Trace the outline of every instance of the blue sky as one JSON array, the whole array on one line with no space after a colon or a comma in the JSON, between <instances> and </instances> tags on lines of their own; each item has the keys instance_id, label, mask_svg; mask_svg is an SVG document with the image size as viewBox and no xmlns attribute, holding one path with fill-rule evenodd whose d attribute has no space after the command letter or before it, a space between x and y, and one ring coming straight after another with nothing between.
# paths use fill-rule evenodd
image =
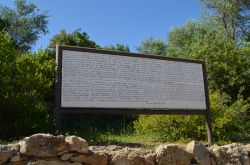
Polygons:
<instances>
[{"instance_id":1,"label":"blue sky","mask_svg":"<svg viewBox=\"0 0 250 165\"><path fill-rule=\"evenodd\" d=\"M48 25L49 33L46 35L41 37L33 47L33 51L41 47L44 48L49 44L49 39L54 35L58 33L61 29L65 29L67 32L71 32L79 28L86 32L90 37L93 40L98 44L102 46L115 45L116 43L127 44L130 48L131 51L135 52L140 43L144 40L150 37L158 39L166 40L168 31L170 31L171 27L180 26L189 20L193 19L195 20L199 18L201 10L198 0L121 0L44 0L26 0L27 2L31 2L37 5L40 10L48 12L50 16ZM0 4L12 8L14 5L14 0L0 0Z\"/></svg>"}]
</instances>

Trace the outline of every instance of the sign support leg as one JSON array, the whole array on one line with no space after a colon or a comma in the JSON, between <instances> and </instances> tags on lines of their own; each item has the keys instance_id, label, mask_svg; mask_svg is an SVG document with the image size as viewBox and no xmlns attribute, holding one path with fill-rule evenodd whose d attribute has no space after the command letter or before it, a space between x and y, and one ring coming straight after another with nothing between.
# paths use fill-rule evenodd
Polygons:
<instances>
[{"instance_id":1,"label":"sign support leg","mask_svg":"<svg viewBox=\"0 0 250 165\"><path fill-rule=\"evenodd\" d=\"M211 146L212 144L212 132L211 117L210 113L209 111L206 115L206 119L207 129L207 134L208 142L208 146Z\"/></svg>"},{"instance_id":2,"label":"sign support leg","mask_svg":"<svg viewBox=\"0 0 250 165\"><path fill-rule=\"evenodd\" d=\"M55 116L55 126L56 130L55 133L58 134L61 130L61 115L56 109Z\"/></svg>"}]
</instances>

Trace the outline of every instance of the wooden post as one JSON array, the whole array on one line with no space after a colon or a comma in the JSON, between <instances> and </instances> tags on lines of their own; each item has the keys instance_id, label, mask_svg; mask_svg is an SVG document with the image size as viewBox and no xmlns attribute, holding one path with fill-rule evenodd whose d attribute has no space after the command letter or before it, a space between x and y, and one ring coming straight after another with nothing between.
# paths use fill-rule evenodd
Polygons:
<instances>
[{"instance_id":1,"label":"wooden post","mask_svg":"<svg viewBox=\"0 0 250 165\"><path fill-rule=\"evenodd\" d=\"M61 50L57 44L56 49L56 63L57 61L56 71L55 88L55 110L54 114L55 122L56 133L59 133L61 130L61 88L61 75L62 69L61 71L62 66L61 55Z\"/></svg>"},{"instance_id":2,"label":"wooden post","mask_svg":"<svg viewBox=\"0 0 250 165\"><path fill-rule=\"evenodd\" d=\"M202 66L203 68L204 87L205 91L206 103L206 112L205 117L206 115L207 132L208 144L210 147L212 144L212 130L211 117L210 106L209 95L208 86L207 77L205 63L204 61Z\"/></svg>"},{"instance_id":3,"label":"wooden post","mask_svg":"<svg viewBox=\"0 0 250 165\"><path fill-rule=\"evenodd\" d=\"M57 111L59 110L56 110L55 115L55 123L56 133L59 133L61 130L61 114Z\"/></svg>"},{"instance_id":4,"label":"wooden post","mask_svg":"<svg viewBox=\"0 0 250 165\"><path fill-rule=\"evenodd\" d=\"M206 115L207 132L208 144L208 146L211 146L213 142L212 139L212 130L211 119L211 115L209 110L207 114Z\"/></svg>"}]
</instances>

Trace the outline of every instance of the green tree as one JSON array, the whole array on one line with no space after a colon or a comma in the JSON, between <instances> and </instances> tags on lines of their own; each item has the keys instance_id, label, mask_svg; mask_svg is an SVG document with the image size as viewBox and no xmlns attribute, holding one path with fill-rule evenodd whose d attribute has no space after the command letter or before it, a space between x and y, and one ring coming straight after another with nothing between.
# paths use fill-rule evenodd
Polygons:
<instances>
[{"instance_id":1,"label":"green tree","mask_svg":"<svg viewBox=\"0 0 250 165\"><path fill-rule=\"evenodd\" d=\"M13 83L12 79L14 75L13 69L15 66L15 61L17 53L17 52L14 46L13 48L13 43L10 36L5 32L1 31L0 34L0 76L0 99L2 100L6 97L4 96L11 96L9 92L11 90ZM1 118L4 116L0 115L0 119ZM1 109L3 108L1 105ZM2 101L0 102L3 103Z\"/></svg>"},{"instance_id":2,"label":"green tree","mask_svg":"<svg viewBox=\"0 0 250 165\"><path fill-rule=\"evenodd\" d=\"M16 47L18 47L19 51L21 53L26 51L30 49L33 44L37 41L41 33L42 34L46 34L48 31L47 26L48 22L47 17L48 19L48 16L46 12L39 12L39 10L36 5L32 3L28 3L27 4L25 0L16 0L15 3L15 9L13 9L6 7L0 6L0 28L5 29L10 35Z\"/></svg>"},{"instance_id":3,"label":"green tree","mask_svg":"<svg viewBox=\"0 0 250 165\"><path fill-rule=\"evenodd\" d=\"M206 61L208 72L208 78L211 90L219 90L226 93L235 100L238 98L238 95L243 95L246 100L250 95L250 85L249 87L250 79L250 63L249 50L245 50L237 47L233 41L228 39L225 35L218 33L211 32L206 35L196 43L193 43L192 51L194 58L202 59Z\"/></svg>"},{"instance_id":4,"label":"green tree","mask_svg":"<svg viewBox=\"0 0 250 165\"><path fill-rule=\"evenodd\" d=\"M49 48L53 50L55 50L56 45L65 45L73 46L88 47L93 48L97 48L101 47L94 42L95 41L90 40L88 34L86 32L82 32L81 29L77 29L71 33L67 33L65 30L61 30L59 34L54 35L50 40Z\"/></svg>"},{"instance_id":5,"label":"green tree","mask_svg":"<svg viewBox=\"0 0 250 165\"><path fill-rule=\"evenodd\" d=\"M152 37L148 39L147 39L141 43L137 49L138 52L141 53L157 55L165 55L166 53L166 43L162 42L164 41L153 39Z\"/></svg>"},{"instance_id":6,"label":"green tree","mask_svg":"<svg viewBox=\"0 0 250 165\"><path fill-rule=\"evenodd\" d=\"M7 26L7 22L0 18L0 31L4 30Z\"/></svg>"},{"instance_id":7,"label":"green tree","mask_svg":"<svg viewBox=\"0 0 250 165\"><path fill-rule=\"evenodd\" d=\"M210 97L214 135L217 140L249 140L250 136L249 118L250 118L249 110L250 104L249 100L250 94L250 52L249 41L245 36L249 35L249 10L246 1L226 0L227 1L207 0L202 0L202 4L205 2L209 14L204 16L201 20L195 21L189 21L181 27L175 27L168 33L167 50L167 55L178 57L197 59L204 60L207 68ZM200 117L160 116L140 116L137 122L135 122L135 128L137 132L161 132L163 140L175 140L185 138L205 139L205 121ZM209 6L210 3L216 6L215 7ZM239 5L244 6L246 7L239 7ZM157 46L152 48L157 48Z\"/></svg>"},{"instance_id":8,"label":"green tree","mask_svg":"<svg viewBox=\"0 0 250 165\"><path fill-rule=\"evenodd\" d=\"M168 32L167 50L167 54L173 56L189 58L194 58L192 52L193 44L197 42L205 35L211 30L209 26L201 22L197 21L189 21L181 27L173 27L169 33ZM214 31L216 31L215 28Z\"/></svg>"},{"instance_id":9,"label":"green tree","mask_svg":"<svg viewBox=\"0 0 250 165\"><path fill-rule=\"evenodd\" d=\"M210 99L211 103L210 106L212 114L212 127L214 139L216 141L223 140L230 141L249 141L250 137L249 130L250 132L249 116L250 100L245 100L241 98L236 101L232 104L232 99L227 95L216 91L210 94ZM206 138L206 127L205 120L204 116L187 116L165 115L140 115L138 121L134 122L134 126L137 133L141 134L146 133L151 133L160 134L159 140L168 141L184 140L197 139L201 140Z\"/></svg>"},{"instance_id":10,"label":"green tree","mask_svg":"<svg viewBox=\"0 0 250 165\"><path fill-rule=\"evenodd\" d=\"M1 80L0 87L0 139L15 138L37 132L49 132L52 128L52 117L48 110L53 108L53 88L55 77L55 61L49 57L48 51L41 51L41 50L34 54L28 53L18 57L18 51L9 35L1 31L0 36L0 82Z\"/></svg>"},{"instance_id":11,"label":"green tree","mask_svg":"<svg viewBox=\"0 0 250 165\"><path fill-rule=\"evenodd\" d=\"M219 90L228 94L233 98L237 100L238 94L242 94L246 98L250 96L248 91L250 91L249 82L250 84L250 75L249 71L250 65L250 61L248 49L239 48L235 42L230 38L226 36L222 27L214 27L209 24L203 22L195 21L191 21L179 28L174 28L169 32L168 37L169 38L168 43L167 49L168 55L179 57L190 58L205 60L207 65L209 85L211 90Z\"/></svg>"},{"instance_id":12,"label":"green tree","mask_svg":"<svg viewBox=\"0 0 250 165\"><path fill-rule=\"evenodd\" d=\"M116 46L110 45L112 46L108 46L102 48L106 50L119 51L130 52L129 46L127 45L120 44L116 44Z\"/></svg>"},{"instance_id":13,"label":"green tree","mask_svg":"<svg viewBox=\"0 0 250 165\"><path fill-rule=\"evenodd\" d=\"M221 25L224 28L226 36L237 42L240 42L242 38L244 38L250 30L250 5L249 0L227 0L223 1L213 0L200 0L201 3L210 18L211 16L216 20L217 24L217 25Z\"/></svg>"}]
</instances>

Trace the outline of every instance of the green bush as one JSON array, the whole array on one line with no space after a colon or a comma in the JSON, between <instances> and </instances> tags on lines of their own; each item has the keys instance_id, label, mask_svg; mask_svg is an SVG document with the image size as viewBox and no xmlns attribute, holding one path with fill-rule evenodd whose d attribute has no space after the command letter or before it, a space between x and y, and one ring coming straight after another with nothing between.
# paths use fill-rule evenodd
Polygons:
<instances>
[{"instance_id":1,"label":"green bush","mask_svg":"<svg viewBox=\"0 0 250 165\"><path fill-rule=\"evenodd\" d=\"M48 110L53 108L53 88L55 73L55 61L49 57L48 52L44 51L39 51L35 54L30 53L22 55L18 55L16 50L13 45L9 36L4 33L0 33L0 60L1 74L0 80L1 84L0 91L1 89L0 96L1 101L0 104L0 138L3 139L14 138L37 132L47 132L52 128L52 118Z\"/></svg>"},{"instance_id":2,"label":"green bush","mask_svg":"<svg viewBox=\"0 0 250 165\"><path fill-rule=\"evenodd\" d=\"M205 119L202 118L204 117L198 116L188 116L166 115L140 115L138 121L134 122L134 127L137 133L141 134L146 133L150 133L154 132L157 134L161 133L160 134L160 139L157 140L166 141L174 141L178 140L195 139L204 139L206 133L205 130Z\"/></svg>"},{"instance_id":3,"label":"green bush","mask_svg":"<svg viewBox=\"0 0 250 165\"><path fill-rule=\"evenodd\" d=\"M137 118L137 116L133 115L117 115L89 114L80 114L74 115L66 114L68 115L63 115L62 132L64 134L77 135L83 137L88 141L95 145L100 143L104 144L105 143L101 136L109 134L116 135L122 135L133 132L133 128L132 124Z\"/></svg>"},{"instance_id":4,"label":"green bush","mask_svg":"<svg viewBox=\"0 0 250 165\"><path fill-rule=\"evenodd\" d=\"M249 123L250 116L249 112L250 104L249 100L244 100L241 98L232 103L232 99L228 95L222 94L218 92L214 92L210 94L212 120L213 136L216 141L222 140L231 141L238 141L240 140L245 141L250 140L250 121ZM206 124L204 116L197 116L163 115L140 115L138 119L134 124L134 127L137 133L141 134L146 133L151 133L153 132L162 134L161 135L159 140L168 141L185 140L190 139L205 140L207 135L206 134Z\"/></svg>"}]
</instances>

